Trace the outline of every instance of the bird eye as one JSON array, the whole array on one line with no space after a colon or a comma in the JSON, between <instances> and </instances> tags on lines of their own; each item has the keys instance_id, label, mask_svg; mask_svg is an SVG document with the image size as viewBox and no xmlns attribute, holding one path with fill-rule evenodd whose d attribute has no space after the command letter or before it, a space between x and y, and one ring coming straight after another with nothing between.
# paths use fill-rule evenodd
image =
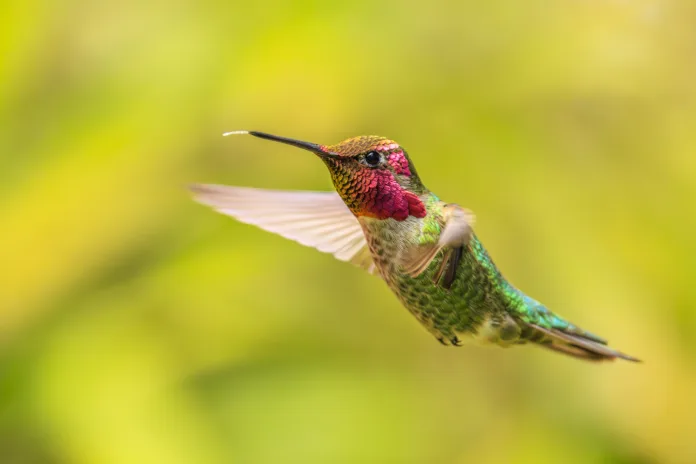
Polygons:
<instances>
[{"instance_id":1,"label":"bird eye","mask_svg":"<svg viewBox=\"0 0 696 464\"><path fill-rule=\"evenodd\" d=\"M371 167L376 167L381 163L382 159L380 154L374 151L370 151L372 152L368 152L364 157L364 160L367 165Z\"/></svg>"}]
</instances>

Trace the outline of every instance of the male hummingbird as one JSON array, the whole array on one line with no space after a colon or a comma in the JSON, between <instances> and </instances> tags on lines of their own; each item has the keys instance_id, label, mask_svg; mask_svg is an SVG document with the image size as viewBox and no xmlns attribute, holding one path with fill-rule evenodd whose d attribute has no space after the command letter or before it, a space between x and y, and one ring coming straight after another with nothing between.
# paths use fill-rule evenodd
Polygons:
<instances>
[{"instance_id":1,"label":"male hummingbird","mask_svg":"<svg viewBox=\"0 0 696 464\"><path fill-rule=\"evenodd\" d=\"M530 343L585 360L602 361L618 358L633 361L637 359L608 347L605 340L570 323L516 288L504 278L473 231L474 216L472 212L456 204L443 201L423 185L408 154L398 143L380 136L361 136L348 139L335 145L321 145L254 131L238 131L224 134L245 134L298 147L315 153L329 169L336 192L282 191L213 185L195 185L191 187L197 201L210 206L222 213L333 255L339 260L351 262L382 278L405 306L442 344L459 346L463 339L469 338L502 346Z\"/></svg>"}]
</instances>

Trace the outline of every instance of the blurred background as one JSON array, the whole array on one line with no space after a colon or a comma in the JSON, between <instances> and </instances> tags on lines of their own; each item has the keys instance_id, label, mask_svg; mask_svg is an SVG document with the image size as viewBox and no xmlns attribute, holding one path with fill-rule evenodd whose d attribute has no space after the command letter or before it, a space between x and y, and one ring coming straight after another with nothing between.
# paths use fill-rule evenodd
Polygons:
<instances>
[{"instance_id":1,"label":"blurred background","mask_svg":"<svg viewBox=\"0 0 696 464\"><path fill-rule=\"evenodd\" d=\"M696 4L689 1L621 0L368 2L91 1L9 1L0 6L0 460L4 463L639 463L696 463L696 239ZM531 347L509 349L441 346L411 317L379 279L325 255L215 213L190 201L185 184L203 182L285 189L331 189L325 166L305 152L248 137L221 138L222 131L251 128L328 145L358 134L380 134L398 141L408 149L426 185L446 200L459 202L478 214L477 232L508 279L550 308L610 340L613 346L645 360L645 364L588 364Z\"/></svg>"}]
</instances>

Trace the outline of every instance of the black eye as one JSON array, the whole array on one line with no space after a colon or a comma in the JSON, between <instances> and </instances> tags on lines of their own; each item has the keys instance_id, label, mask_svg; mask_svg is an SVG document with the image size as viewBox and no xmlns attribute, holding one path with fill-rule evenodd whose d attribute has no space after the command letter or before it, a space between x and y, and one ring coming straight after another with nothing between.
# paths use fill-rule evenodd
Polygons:
<instances>
[{"instance_id":1,"label":"black eye","mask_svg":"<svg viewBox=\"0 0 696 464\"><path fill-rule=\"evenodd\" d=\"M367 153L364 157L365 162L368 166L373 167L374 167L378 166L381 162L381 155L374 151L372 151Z\"/></svg>"}]
</instances>

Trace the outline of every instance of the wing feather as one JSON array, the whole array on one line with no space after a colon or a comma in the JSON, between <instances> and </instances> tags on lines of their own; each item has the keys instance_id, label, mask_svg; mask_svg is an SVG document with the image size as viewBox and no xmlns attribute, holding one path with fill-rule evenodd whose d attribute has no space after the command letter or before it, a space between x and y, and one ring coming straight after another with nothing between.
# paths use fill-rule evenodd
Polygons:
<instances>
[{"instance_id":1,"label":"wing feather","mask_svg":"<svg viewBox=\"0 0 696 464\"><path fill-rule=\"evenodd\" d=\"M405 271L413 277L416 277L424 272L442 249L454 249L460 247L469 241L473 233L473 225L475 218L472 212L455 204L449 204L444 207L444 227L437 242L418 246L406 253L401 258L401 263Z\"/></svg>"},{"instance_id":2,"label":"wing feather","mask_svg":"<svg viewBox=\"0 0 696 464\"><path fill-rule=\"evenodd\" d=\"M306 246L313 247L322 252L333 254L339 260L353 263L373 274L377 273L360 224L338 195L333 192L282 191L206 184L197 184L190 187L197 202L210 206L222 214L231 216L242 222L255 225L265 230L273 232Z\"/></svg>"}]
</instances>

